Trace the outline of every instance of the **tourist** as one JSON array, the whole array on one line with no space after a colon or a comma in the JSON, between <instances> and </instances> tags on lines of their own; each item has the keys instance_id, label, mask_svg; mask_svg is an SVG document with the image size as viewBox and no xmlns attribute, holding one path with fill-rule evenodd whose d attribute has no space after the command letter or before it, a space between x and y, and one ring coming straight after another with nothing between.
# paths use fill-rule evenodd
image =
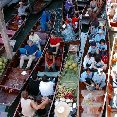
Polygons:
<instances>
[{"instance_id":1,"label":"tourist","mask_svg":"<svg viewBox=\"0 0 117 117\"><path fill-rule=\"evenodd\" d=\"M103 69L99 68L97 72L95 72L93 77L92 80L94 81L95 85L95 89L98 90L99 89L100 90L106 86L106 81L105 83L106 79L106 75L103 71Z\"/></svg>"},{"instance_id":2,"label":"tourist","mask_svg":"<svg viewBox=\"0 0 117 117\"><path fill-rule=\"evenodd\" d=\"M89 48L88 53L90 52L92 57L96 56L98 53L98 49L95 42L93 41L92 41Z\"/></svg>"},{"instance_id":3,"label":"tourist","mask_svg":"<svg viewBox=\"0 0 117 117\"><path fill-rule=\"evenodd\" d=\"M41 93L41 94L44 98L45 96L48 97L46 96L51 97L53 94L54 96L54 85L56 84L51 81L48 81L47 75L46 77L44 74L44 78L43 76L41 83L40 81L39 89Z\"/></svg>"},{"instance_id":4,"label":"tourist","mask_svg":"<svg viewBox=\"0 0 117 117\"><path fill-rule=\"evenodd\" d=\"M84 58L83 66L85 70L86 69L88 68L92 69L92 65L95 60L94 57L93 58L90 52L88 53L87 54Z\"/></svg>"},{"instance_id":5,"label":"tourist","mask_svg":"<svg viewBox=\"0 0 117 117\"><path fill-rule=\"evenodd\" d=\"M26 50L26 53L21 55L20 60L20 68L22 68L24 63L24 60L29 60L27 65L26 69L29 69L31 65L33 60L35 59L35 55L38 50L38 47L32 43L34 42L30 40L28 40L27 43L29 45L25 45L24 49Z\"/></svg>"},{"instance_id":6,"label":"tourist","mask_svg":"<svg viewBox=\"0 0 117 117\"><path fill-rule=\"evenodd\" d=\"M61 39L60 38L55 36L55 32L53 31L50 36L50 43L49 52L50 50L53 54L57 54L58 52L58 50L60 45Z\"/></svg>"},{"instance_id":7,"label":"tourist","mask_svg":"<svg viewBox=\"0 0 117 117\"><path fill-rule=\"evenodd\" d=\"M47 51L45 55L45 70L46 72L51 71L56 71L55 66L55 58L52 52L48 51Z\"/></svg>"},{"instance_id":8,"label":"tourist","mask_svg":"<svg viewBox=\"0 0 117 117\"><path fill-rule=\"evenodd\" d=\"M107 47L106 43L104 39L101 39L99 44L98 45L99 53L101 56L106 54L107 48Z\"/></svg>"},{"instance_id":9,"label":"tourist","mask_svg":"<svg viewBox=\"0 0 117 117\"><path fill-rule=\"evenodd\" d=\"M103 64L105 63L101 60L101 56L99 55L98 54L95 58L95 60L92 65L92 67L94 70L95 71L96 71L100 68L104 70L106 70L107 66L106 64Z\"/></svg>"},{"instance_id":10,"label":"tourist","mask_svg":"<svg viewBox=\"0 0 117 117\"><path fill-rule=\"evenodd\" d=\"M42 101L39 105L35 102L33 101L35 100L30 99L29 94L28 96L28 92L24 91L21 93L21 104L22 112L23 116L28 117L34 117L35 116L35 112L40 109L44 109L45 107L49 102L48 98L46 98L46 97L42 99Z\"/></svg>"},{"instance_id":11,"label":"tourist","mask_svg":"<svg viewBox=\"0 0 117 117\"><path fill-rule=\"evenodd\" d=\"M99 29L99 31L97 35L96 35L94 40L95 40L96 43L99 43L101 39L102 39L106 40L105 39L104 31L101 29Z\"/></svg>"},{"instance_id":12,"label":"tourist","mask_svg":"<svg viewBox=\"0 0 117 117\"><path fill-rule=\"evenodd\" d=\"M32 40L34 44L36 44L39 49L40 51L41 49L41 48L40 44L41 40L39 36L38 35L33 32L35 31L31 31L30 35L29 36L29 40Z\"/></svg>"},{"instance_id":13,"label":"tourist","mask_svg":"<svg viewBox=\"0 0 117 117\"><path fill-rule=\"evenodd\" d=\"M29 6L30 5L24 6L23 2L19 2L20 6L18 9L18 16L21 16L23 20L24 20L27 15L26 10Z\"/></svg>"},{"instance_id":14,"label":"tourist","mask_svg":"<svg viewBox=\"0 0 117 117\"><path fill-rule=\"evenodd\" d=\"M33 72L33 73L30 79L29 80L28 85L28 89L27 87L29 95L33 96L34 97L38 96L39 94L39 86L40 82L37 76L37 73Z\"/></svg>"}]
</instances>

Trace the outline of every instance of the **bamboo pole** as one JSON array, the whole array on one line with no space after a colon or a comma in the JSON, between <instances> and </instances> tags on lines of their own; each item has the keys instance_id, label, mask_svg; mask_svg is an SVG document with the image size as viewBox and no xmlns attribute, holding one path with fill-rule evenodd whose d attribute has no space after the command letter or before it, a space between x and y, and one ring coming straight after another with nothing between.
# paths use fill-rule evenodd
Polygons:
<instances>
[{"instance_id":1,"label":"bamboo pole","mask_svg":"<svg viewBox=\"0 0 117 117\"><path fill-rule=\"evenodd\" d=\"M4 16L2 8L0 8L0 30L3 41L6 52L7 56L8 59L12 59L13 55L11 46L10 45L8 39L9 41L9 38L6 32L7 32L5 23L4 18Z\"/></svg>"}]
</instances>

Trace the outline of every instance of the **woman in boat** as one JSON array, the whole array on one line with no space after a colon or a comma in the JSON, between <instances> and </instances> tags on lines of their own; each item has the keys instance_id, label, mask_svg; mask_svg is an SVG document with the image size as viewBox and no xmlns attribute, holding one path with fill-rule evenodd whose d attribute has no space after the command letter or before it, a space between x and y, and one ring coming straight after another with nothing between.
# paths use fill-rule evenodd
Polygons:
<instances>
[{"instance_id":1,"label":"woman in boat","mask_svg":"<svg viewBox=\"0 0 117 117\"><path fill-rule=\"evenodd\" d=\"M35 102L34 101L34 100L29 97L28 92L24 91L21 93L21 104L22 112L23 116L28 117L35 117L35 112L40 109L44 109L47 104L49 103L49 99L47 97L43 98L41 103L39 105Z\"/></svg>"},{"instance_id":2,"label":"woman in boat","mask_svg":"<svg viewBox=\"0 0 117 117\"><path fill-rule=\"evenodd\" d=\"M107 47L106 43L104 39L101 39L99 44L98 45L99 52L100 56L105 55L106 55Z\"/></svg>"},{"instance_id":3,"label":"woman in boat","mask_svg":"<svg viewBox=\"0 0 117 117\"><path fill-rule=\"evenodd\" d=\"M99 55L98 54L95 58L95 60L93 64L92 65L92 69L93 67L94 71L96 71L100 68L104 70L106 70L107 66L106 64L103 64L105 63L101 60L101 56Z\"/></svg>"},{"instance_id":4,"label":"woman in boat","mask_svg":"<svg viewBox=\"0 0 117 117\"><path fill-rule=\"evenodd\" d=\"M97 2L94 0L92 0L90 3L90 7L93 11L97 11Z\"/></svg>"},{"instance_id":5,"label":"woman in boat","mask_svg":"<svg viewBox=\"0 0 117 117\"><path fill-rule=\"evenodd\" d=\"M29 80L28 84L28 88L27 88L29 95L33 96L35 99L39 94L39 88L38 88L40 83L39 79L38 81L37 73L33 72L32 76Z\"/></svg>"},{"instance_id":6,"label":"woman in boat","mask_svg":"<svg viewBox=\"0 0 117 117\"><path fill-rule=\"evenodd\" d=\"M47 51L45 55L45 71L47 72L48 71L52 71L50 70L55 71L56 71L55 66L55 57L52 52L48 51Z\"/></svg>"},{"instance_id":7,"label":"woman in boat","mask_svg":"<svg viewBox=\"0 0 117 117\"><path fill-rule=\"evenodd\" d=\"M31 31L30 35L29 36L29 40L32 40L34 44L36 44L39 49L40 50L41 50L40 41L41 41L40 37L36 34L35 35L34 31Z\"/></svg>"},{"instance_id":8,"label":"woman in boat","mask_svg":"<svg viewBox=\"0 0 117 117\"><path fill-rule=\"evenodd\" d=\"M90 52L88 53L87 54L84 58L83 66L85 70L86 69L88 68L92 69L92 65L95 60L94 57L92 57Z\"/></svg>"},{"instance_id":9,"label":"woman in boat","mask_svg":"<svg viewBox=\"0 0 117 117\"><path fill-rule=\"evenodd\" d=\"M55 36L55 32L53 31L50 36L50 44L49 51L53 53L53 54L57 54L58 52L61 40L60 38Z\"/></svg>"},{"instance_id":10,"label":"woman in boat","mask_svg":"<svg viewBox=\"0 0 117 117\"><path fill-rule=\"evenodd\" d=\"M106 86L106 81L105 83L106 79L106 75L103 71L103 69L99 68L97 72L95 72L93 77L92 80L93 80L95 84L95 88L96 90L100 90Z\"/></svg>"},{"instance_id":11,"label":"woman in boat","mask_svg":"<svg viewBox=\"0 0 117 117\"><path fill-rule=\"evenodd\" d=\"M51 81L49 81L46 75L44 75L41 82L40 81L39 89L40 91L42 96L45 97L52 97L54 94L54 85L56 84Z\"/></svg>"},{"instance_id":12,"label":"woman in boat","mask_svg":"<svg viewBox=\"0 0 117 117\"><path fill-rule=\"evenodd\" d=\"M22 68L24 63L24 60L28 60L28 63L26 69L29 69L32 63L35 58L35 55L38 50L38 47L35 45L34 45L32 40L28 40L27 43L29 45L25 45L24 50L25 48L25 53L21 54L20 61L20 68Z\"/></svg>"}]
</instances>

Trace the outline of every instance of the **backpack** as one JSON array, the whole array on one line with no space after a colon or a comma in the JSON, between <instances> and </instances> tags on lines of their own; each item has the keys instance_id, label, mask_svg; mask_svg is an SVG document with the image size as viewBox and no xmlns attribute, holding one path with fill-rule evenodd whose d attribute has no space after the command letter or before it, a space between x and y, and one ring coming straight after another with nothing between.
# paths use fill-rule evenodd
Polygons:
<instances>
[{"instance_id":1,"label":"backpack","mask_svg":"<svg viewBox=\"0 0 117 117\"><path fill-rule=\"evenodd\" d=\"M105 63L103 64L107 64L109 60L107 55L102 55L102 61Z\"/></svg>"}]
</instances>

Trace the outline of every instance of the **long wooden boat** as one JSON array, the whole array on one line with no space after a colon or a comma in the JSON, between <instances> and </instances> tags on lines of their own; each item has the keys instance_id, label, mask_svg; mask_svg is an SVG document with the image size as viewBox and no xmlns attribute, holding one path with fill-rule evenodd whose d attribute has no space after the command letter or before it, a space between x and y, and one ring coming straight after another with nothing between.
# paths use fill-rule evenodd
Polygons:
<instances>
[{"instance_id":1,"label":"long wooden boat","mask_svg":"<svg viewBox=\"0 0 117 117\"><path fill-rule=\"evenodd\" d=\"M19 94L23 87L26 83L32 71L32 69L35 65L37 62L38 61L34 61L34 64L33 62L31 70L27 70L25 75L20 74L25 70L17 68L19 64L20 56L17 51L11 62L9 64L7 68L3 77L1 78L3 79L0 83L1 94L0 92L1 97L4 97L1 99L0 106L1 108L5 108L2 110L12 112L8 110L12 109L10 110L12 110L16 100L17 103L20 96ZM41 44L43 52L42 55L43 56L48 45L48 43L49 35L45 32L41 32L37 30L36 31L37 35L38 34L42 41L42 46ZM23 42L20 47L24 47L26 45L29 35L27 35L25 40ZM37 25L38 20L33 28L31 29L34 29ZM54 25L55 25L54 21L53 24ZM40 60L39 58L38 62ZM55 19L56 21L56 16Z\"/></svg>"},{"instance_id":2,"label":"long wooden boat","mask_svg":"<svg viewBox=\"0 0 117 117\"><path fill-rule=\"evenodd\" d=\"M106 9L108 22L108 25L110 29L111 30L115 32L117 31L117 21L116 23L113 19L114 16L113 16L115 13L116 11L115 10L117 6L117 1L115 0L111 1L111 2L108 0L106 2ZM113 9L112 7L113 5ZM113 13L114 13L114 14L113 14Z\"/></svg>"},{"instance_id":3,"label":"long wooden boat","mask_svg":"<svg viewBox=\"0 0 117 117\"><path fill-rule=\"evenodd\" d=\"M110 62L108 74L109 74L108 77L107 91L106 106L106 117L116 117L117 115L117 106L116 102L117 98L117 78L116 74L117 68L116 62L117 64L117 55L116 57L117 49L117 37L114 37L113 45L111 53Z\"/></svg>"},{"instance_id":4,"label":"long wooden boat","mask_svg":"<svg viewBox=\"0 0 117 117\"><path fill-rule=\"evenodd\" d=\"M105 109L106 99L106 92L107 88L106 90L107 85L108 71L109 63L108 65L109 60L107 63L107 69L105 70L104 71L106 75L106 86L101 90L94 90L92 91L87 89L85 84L84 83L79 81L79 98L78 102L79 100L78 113L78 117L83 117L87 116L92 117L98 117L105 116L104 107ZM82 74L83 70L83 62L84 58L87 54L89 46L90 46L89 41L88 39L87 39L84 50L83 57L82 59L81 68L80 67L81 71L80 71ZM108 55L110 51L109 50L109 43L108 36L106 36L106 43L108 50L107 48ZM103 21L104 20L99 18L99 21ZM109 54L108 57L109 59Z\"/></svg>"}]
</instances>

